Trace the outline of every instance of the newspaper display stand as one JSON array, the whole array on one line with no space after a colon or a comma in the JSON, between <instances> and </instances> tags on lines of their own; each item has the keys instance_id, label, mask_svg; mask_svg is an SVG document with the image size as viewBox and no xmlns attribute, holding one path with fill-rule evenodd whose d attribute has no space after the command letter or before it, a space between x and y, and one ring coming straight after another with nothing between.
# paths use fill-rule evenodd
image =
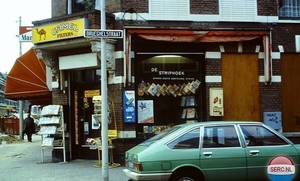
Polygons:
<instances>
[{"instance_id":1,"label":"newspaper display stand","mask_svg":"<svg viewBox=\"0 0 300 181\"><path fill-rule=\"evenodd\" d=\"M63 151L63 163L66 163L66 157L65 130L65 126L63 114L63 107L60 105L49 105L44 107L43 108L41 112L41 118L39 122L40 127L41 127L39 132L37 133L42 136L41 137L41 150L42 162L44 162L44 150L47 148L52 147L53 151L55 149L62 149ZM57 134L61 135L62 139L60 140L55 140L53 139L55 138L50 135L55 135Z\"/></svg>"}]
</instances>

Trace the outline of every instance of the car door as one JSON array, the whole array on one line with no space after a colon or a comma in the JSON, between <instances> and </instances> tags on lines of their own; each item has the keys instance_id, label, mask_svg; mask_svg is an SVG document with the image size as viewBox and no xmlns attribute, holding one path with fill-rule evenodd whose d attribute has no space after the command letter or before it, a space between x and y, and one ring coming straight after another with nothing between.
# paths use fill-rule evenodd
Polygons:
<instances>
[{"instance_id":1,"label":"car door","mask_svg":"<svg viewBox=\"0 0 300 181\"><path fill-rule=\"evenodd\" d=\"M169 143L167 145L168 148L173 150L166 155L164 155L164 158L171 158L172 162L172 167L174 168L179 167L183 165L192 165L196 167L199 167L199 155L200 131L200 127L196 127L180 135Z\"/></svg>"},{"instance_id":2,"label":"car door","mask_svg":"<svg viewBox=\"0 0 300 181\"><path fill-rule=\"evenodd\" d=\"M220 180L220 178L223 180L246 180L246 160L245 151L240 142L235 125L220 125L218 126L203 126L201 133L203 133L201 143L200 159L200 163L201 167L205 173L207 180Z\"/></svg>"},{"instance_id":3,"label":"car door","mask_svg":"<svg viewBox=\"0 0 300 181\"><path fill-rule=\"evenodd\" d=\"M274 132L266 127L262 125L240 125L241 129L244 135L246 144L247 168L247 173L248 181L261 180L261 181L266 180L270 180L267 169L270 162L274 158L278 156L284 156L290 158L295 164L299 164L299 156L297 151L294 146L289 143L285 140L280 137Z\"/></svg>"}]
</instances>

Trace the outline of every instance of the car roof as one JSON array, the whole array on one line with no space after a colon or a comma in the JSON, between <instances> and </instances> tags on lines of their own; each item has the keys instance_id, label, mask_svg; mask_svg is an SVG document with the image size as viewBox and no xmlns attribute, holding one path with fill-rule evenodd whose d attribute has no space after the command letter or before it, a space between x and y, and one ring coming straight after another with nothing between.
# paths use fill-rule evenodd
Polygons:
<instances>
[{"instance_id":1,"label":"car roof","mask_svg":"<svg viewBox=\"0 0 300 181\"><path fill-rule=\"evenodd\" d=\"M179 126L183 127L187 127L192 126L190 127L199 126L216 125L227 125L232 124L230 125L235 124L247 124L260 125L264 124L262 122L254 121L207 121L205 122L200 122L190 123L186 123L178 125Z\"/></svg>"}]
</instances>

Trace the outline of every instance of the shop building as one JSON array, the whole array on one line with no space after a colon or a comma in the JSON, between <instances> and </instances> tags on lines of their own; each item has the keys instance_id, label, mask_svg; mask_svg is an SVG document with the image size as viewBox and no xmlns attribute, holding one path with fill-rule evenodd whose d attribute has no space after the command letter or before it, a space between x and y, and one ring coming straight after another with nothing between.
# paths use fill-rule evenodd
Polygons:
<instances>
[{"instance_id":1,"label":"shop building","mask_svg":"<svg viewBox=\"0 0 300 181\"><path fill-rule=\"evenodd\" d=\"M298 59L300 30L296 28L299 22L300 15L296 14L298 7L286 0L278 1L261 1L253 0L236 3L226 0L211 1L181 0L168 1L162 0L130 1L114 1L106 0L106 19L107 29L123 31L123 39L107 38L107 63L108 101L110 112L109 130L117 130L117 135L113 142L115 159L122 164L125 151L140 142L174 124L198 121L231 120L262 121L279 130L287 132L295 132L300 130L300 97L299 93L300 68ZM47 77L52 79L47 83L51 93L51 101L46 104L59 104L64 106L65 120L69 137L70 159L85 158L92 159L97 157L97 152L86 147L87 138L100 137L100 125L96 123L92 116L94 112L93 96L101 95L100 39L84 38L84 29L100 29L100 11L84 7L84 1L80 2L73 0L52 0L52 19L33 21L33 48L39 59L45 62L47 69Z\"/></svg>"}]
</instances>

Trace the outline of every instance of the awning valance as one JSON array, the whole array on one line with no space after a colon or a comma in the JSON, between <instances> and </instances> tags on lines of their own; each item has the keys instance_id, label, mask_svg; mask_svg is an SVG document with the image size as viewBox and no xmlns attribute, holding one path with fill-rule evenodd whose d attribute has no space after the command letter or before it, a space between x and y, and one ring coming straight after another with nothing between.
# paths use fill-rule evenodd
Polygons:
<instances>
[{"instance_id":1,"label":"awning valance","mask_svg":"<svg viewBox=\"0 0 300 181\"><path fill-rule=\"evenodd\" d=\"M33 104L46 104L51 103L51 92L48 87L46 81L46 67L44 62L37 59L35 51L32 48L18 58L17 59L14 64L7 76L6 82L5 93L4 92L5 98L15 100L27 100Z\"/></svg>"},{"instance_id":2,"label":"awning valance","mask_svg":"<svg viewBox=\"0 0 300 181\"><path fill-rule=\"evenodd\" d=\"M133 29L128 31L131 34L136 34L140 37L149 40L165 41L172 42L236 42L253 40L268 34L270 32L266 31L212 31L206 31L184 30L162 30L142 29Z\"/></svg>"},{"instance_id":3,"label":"awning valance","mask_svg":"<svg viewBox=\"0 0 300 181\"><path fill-rule=\"evenodd\" d=\"M212 43L235 42L239 42L248 41L260 38L264 39L263 40L265 56L264 58L265 66L265 83L267 84L271 83L271 63L272 43L271 45L270 31L266 30L223 30L199 31L195 30L163 29L128 29L126 36L126 46L124 63L126 67L125 70L125 75L126 85L131 85L130 73L131 69L130 65L131 59L130 55L131 49L131 43L132 35L135 35L141 38L148 40L160 41L173 42L195 42Z\"/></svg>"}]
</instances>

